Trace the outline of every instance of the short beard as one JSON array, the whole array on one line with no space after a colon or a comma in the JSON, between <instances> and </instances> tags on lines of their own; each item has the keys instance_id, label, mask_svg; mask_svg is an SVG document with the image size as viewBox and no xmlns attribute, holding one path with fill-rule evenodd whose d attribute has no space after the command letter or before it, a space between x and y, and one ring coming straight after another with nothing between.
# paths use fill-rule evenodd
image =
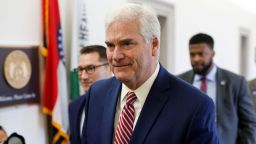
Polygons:
<instances>
[{"instance_id":1,"label":"short beard","mask_svg":"<svg viewBox=\"0 0 256 144\"><path fill-rule=\"evenodd\" d=\"M210 70L213 64L213 61L211 60L208 65L204 65L202 70L198 71L193 70L194 72L195 73L201 75L206 76Z\"/></svg>"}]
</instances>

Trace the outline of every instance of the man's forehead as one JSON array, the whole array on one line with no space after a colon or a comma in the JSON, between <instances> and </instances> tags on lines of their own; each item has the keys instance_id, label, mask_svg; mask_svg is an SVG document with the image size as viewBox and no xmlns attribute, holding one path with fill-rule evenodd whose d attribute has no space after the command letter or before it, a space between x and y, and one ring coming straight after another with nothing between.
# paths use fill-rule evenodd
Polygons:
<instances>
[{"instance_id":1,"label":"man's forehead","mask_svg":"<svg viewBox=\"0 0 256 144\"><path fill-rule=\"evenodd\" d=\"M121 21L119 22L115 22L110 25L106 30L106 38L109 42L112 39L125 39L129 37L129 35L134 34L138 34L140 31L139 25L140 26L137 22L129 21Z\"/></svg>"},{"instance_id":2,"label":"man's forehead","mask_svg":"<svg viewBox=\"0 0 256 144\"><path fill-rule=\"evenodd\" d=\"M99 54L97 52L93 52L91 53L81 54L79 60L79 64L86 65L98 64L100 60Z\"/></svg>"},{"instance_id":3,"label":"man's forehead","mask_svg":"<svg viewBox=\"0 0 256 144\"><path fill-rule=\"evenodd\" d=\"M211 50L211 48L205 43L199 43L197 44L190 44L189 47L190 50L207 50L207 49Z\"/></svg>"}]
</instances>

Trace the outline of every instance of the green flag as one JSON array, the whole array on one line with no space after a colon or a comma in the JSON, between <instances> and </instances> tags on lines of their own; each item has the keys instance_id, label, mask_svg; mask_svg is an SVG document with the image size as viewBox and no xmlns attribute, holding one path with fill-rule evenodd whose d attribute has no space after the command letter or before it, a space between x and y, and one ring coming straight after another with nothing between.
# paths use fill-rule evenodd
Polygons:
<instances>
[{"instance_id":1,"label":"green flag","mask_svg":"<svg viewBox=\"0 0 256 144\"><path fill-rule=\"evenodd\" d=\"M77 98L80 94L80 91L79 86L80 88L78 74L74 69L72 72L71 70L71 85L70 86L71 90L70 88L71 96L71 100L73 100Z\"/></svg>"}]
</instances>

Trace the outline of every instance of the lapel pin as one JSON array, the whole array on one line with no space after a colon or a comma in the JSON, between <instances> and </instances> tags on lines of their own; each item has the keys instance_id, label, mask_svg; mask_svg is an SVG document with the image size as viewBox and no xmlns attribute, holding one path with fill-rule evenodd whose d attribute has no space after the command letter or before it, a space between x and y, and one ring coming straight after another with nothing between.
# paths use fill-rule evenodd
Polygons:
<instances>
[{"instance_id":1,"label":"lapel pin","mask_svg":"<svg viewBox=\"0 0 256 144\"><path fill-rule=\"evenodd\" d=\"M253 96L256 96L256 90L253 90L252 93Z\"/></svg>"},{"instance_id":2,"label":"lapel pin","mask_svg":"<svg viewBox=\"0 0 256 144\"><path fill-rule=\"evenodd\" d=\"M226 83L226 81L222 80L220 84L224 86Z\"/></svg>"}]
</instances>

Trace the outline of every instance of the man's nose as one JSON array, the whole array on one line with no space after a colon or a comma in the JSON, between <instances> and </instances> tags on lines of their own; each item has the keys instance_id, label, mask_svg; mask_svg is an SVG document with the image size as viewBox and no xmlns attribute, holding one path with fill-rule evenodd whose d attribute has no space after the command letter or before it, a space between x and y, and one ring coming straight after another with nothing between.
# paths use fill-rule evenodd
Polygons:
<instances>
[{"instance_id":1,"label":"man's nose","mask_svg":"<svg viewBox=\"0 0 256 144\"><path fill-rule=\"evenodd\" d=\"M86 71L84 69L81 74L81 78L83 79L87 79L88 77L88 75Z\"/></svg>"},{"instance_id":2,"label":"man's nose","mask_svg":"<svg viewBox=\"0 0 256 144\"><path fill-rule=\"evenodd\" d=\"M192 57L192 60L198 62L196 61L200 61L201 57L198 55L196 55Z\"/></svg>"},{"instance_id":3,"label":"man's nose","mask_svg":"<svg viewBox=\"0 0 256 144\"><path fill-rule=\"evenodd\" d=\"M118 46L116 46L113 52L113 56L112 54L114 60L118 61L124 58L124 54L122 48L121 48Z\"/></svg>"}]
</instances>

